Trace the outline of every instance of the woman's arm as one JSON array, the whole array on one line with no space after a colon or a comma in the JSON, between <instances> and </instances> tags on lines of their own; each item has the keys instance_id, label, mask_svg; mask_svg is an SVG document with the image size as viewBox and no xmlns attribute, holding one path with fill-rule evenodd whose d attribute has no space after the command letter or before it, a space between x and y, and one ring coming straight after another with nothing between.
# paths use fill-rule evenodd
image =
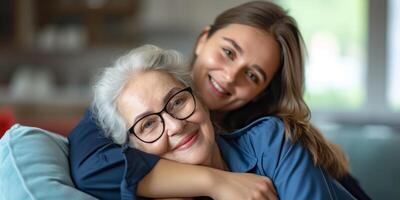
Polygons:
<instances>
[{"instance_id":1,"label":"woman's arm","mask_svg":"<svg viewBox=\"0 0 400 200\"><path fill-rule=\"evenodd\" d=\"M71 174L76 185L79 189L98 198L105 199L121 199L121 182L125 181L127 185L132 186L129 191L136 199L136 186L139 184L138 194L150 197L173 197L180 196L184 197L201 196L210 196L216 199L244 199L243 196L247 197L253 195L262 194L273 197L268 199L274 199L275 195L273 185L270 180L250 174L242 174L230 173L206 167L187 165L165 160L158 161L158 157L141 152L137 150L132 150L128 167L126 167L121 147L115 144L109 139L104 137L102 133L93 120L89 109L82 120L73 131L69 135ZM130 173L126 173L125 169L130 170ZM139 182L145 176L144 181Z\"/></svg>"},{"instance_id":2,"label":"woman's arm","mask_svg":"<svg viewBox=\"0 0 400 200\"><path fill-rule=\"evenodd\" d=\"M68 137L69 143L69 156L71 175L76 187L80 190L93 196L100 199L120 199L120 185L123 175L125 167L121 146L115 144L109 139L104 137L101 130L97 126L93 119L90 109L88 109L83 118L75 128L70 133Z\"/></svg>"},{"instance_id":3,"label":"woman's arm","mask_svg":"<svg viewBox=\"0 0 400 200\"><path fill-rule=\"evenodd\" d=\"M265 177L246 173L232 173L202 166L197 166L177 163L166 160L160 160L150 173L140 181L137 191L138 195L155 198L176 197L184 197L207 196L211 197L216 200L221 199L239 200L248 199L277 199L276 192L270 179Z\"/></svg>"}]
</instances>

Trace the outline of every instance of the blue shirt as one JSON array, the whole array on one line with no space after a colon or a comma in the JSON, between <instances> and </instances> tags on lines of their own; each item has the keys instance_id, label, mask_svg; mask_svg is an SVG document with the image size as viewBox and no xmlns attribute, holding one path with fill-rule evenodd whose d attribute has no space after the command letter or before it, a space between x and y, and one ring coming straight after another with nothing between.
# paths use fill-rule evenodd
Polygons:
<instances>
[{"instance_id":1,"label":"blue shirt","mask_svg":"<svg viewBox=\"0 0 400 200\"><path fill-rule=\"evenodd\" d=\"M320 167L314 165L312 158L308 150L304 148L298 143L293 143L286 138L282 121L275 117L264 117L255 121L246 127L232 133L228 133L217 137L217 141L223 158L232 172L247 172L269 177L274 184L280 199L285 199L323 200L333 199L343 200L350 199L354 199L351 194L340 185L336 180L332 178Z\"/></svg>"},{"instance_id":2,"label":"blue shirt","mask_svg":"<svg viewBox=\"0 0 400 200\"><path fill-rule=\"evenodd\" d=\"M221 135L216 137L219 148L223 158L231 171L236 172L253 173L271 178L274 184L280 199L285 200L293 199L302 200L350 200L354 199L337 181L333 179L323 170L319 166L315 166L308 151L297 143L292 143L285 138L283 123L278 118L272 117L265 117L255 121L246 127L234 132ZM135 199L133 189L122 189L124 199ZM131 171L132 167L127 154L127 172Z\"/></svg>"},{"instance_id":3,"label":"blue shirt","mask_svg":"<svg viewBox=\"0 0 400 200\"><path fill-rule=\"evenodd\" d=\"M71 176L77 188L100 199L122 199L121 194L128 195L124 197L134 196L138 182L143 177L152 169L160 158L134 149L125 148L124 152L128 156L124 156L122 147L115 144L109 139L104 137L102 132L98 127L92 118L92 112L88 110L78 125L69 135L70 162ZM307 195L317 182L324 178L328 180L321 191L322 195L326 193L325 191L340 191L340 185L328 177L322 170L317 167L310 165L311 161L308 152L297 144L292 145L284 139L283 127L280 121L276 118L263 118L236 132L217 137L217 141L220 146L221 153L232 171L257 173L258 174L270 177L279 191L286 191L290 190L291 195L298 191L294 190L296 185L290 182L285 183L285 181L300 180L302 174L294 173L296 169L308 170L307 166L312 168L312 172L322 172L320 175L310 179L306 192L301 190L299 194ZM355 185L349 188L358 191L363 191L357 184L351 184ZM284 169L290 169L294 170L291 175L288 172L286 177ZM255 151L254 147L265 148L260 150ZM287 157L279 154L287 151ZM282 162L289 159L294 159L293 162ZM298 184L305 186L304 181L302 181ZM281 165L277 168L279 163L285 163L285 165ZM289 163L294 163L291 169ZM299 159L305 154L306 158ZM275 154L280 156L270 157ZM266 162L264 167L261 163ZM281 144L283 148L278 148ZM329 186L327 190L325 186ZM129 163L129 166L124 163ZM281 168L284 166L288 168Z\"/></svg>"},{"instance_id":4,"label":"blue shirt","mask_svg":"<svg viewBox=\"0 0 400 200\"><path fill-rule=\"evenodd\" d=\"M155 165L159 159L159 157L152 155L133 149L126 152L131 162L135 164L131 166L132 172L128 174L124 175L125 165L123 150L121 146L117 145L110 139L104 137L103 133L92 118L92 113L89 109L85 114L84 117L68 136L69 144L69 160L72 179L78 189L100 199L118 200L121 199L121 182L124 176L129 182L129 186L134 192L138 183ZM125 184L123 188L127 188Z\"/></svg>"}]
</instances>

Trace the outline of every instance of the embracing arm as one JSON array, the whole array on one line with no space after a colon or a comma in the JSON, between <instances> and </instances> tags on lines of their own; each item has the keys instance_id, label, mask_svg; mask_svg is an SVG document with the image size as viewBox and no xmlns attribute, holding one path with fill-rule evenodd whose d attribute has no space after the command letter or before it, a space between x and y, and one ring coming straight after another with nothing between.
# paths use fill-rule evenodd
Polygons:
<instances>
[{"instance_id":1,"label":"embracing arm","mask_svg":"<svg viewBox=\"0 0 400 200\"><path fill-rule=\"evenodd\" d=\"M276 192L270 179L253 174L243 173L237 173L227 172L207 167L183 164L165 160L160 160L150 173L140 181L137 192L140 195L156 198L167 197L178 197L209 196L216 200L221 199L241 200L246 199L267 199L272 200L277 199Z\"/></svg>"},{"instance_id":2,"label":"embracing arm","mask_svg":"<svg viewBox=\"0 0 400 200\"><path fill-rule=\"evenodd\" d=\"M109 139L104 137L101 130L97 126L93 119L90 109L88 109L83 118L75 128L70 133L68 137L69 143L69 156L71 175L76 187L82 191L90 194L99 199L120 199L120 185L125 167L121 146L115 144Z\"/></svg>"},{"instance_id":3,"label":"embracing arm","mask_svg":"<svg viewBox=\"0 0 400 200\"><path fill-rule=\"evenodd\" d=\"M246 199L240 197L261 194L272 197L267 199L276 199L274 192L273 185L269 179L251 174L239 174L226 172L206 167L187 165L165 160L159 160L159 158L134 149L129 150L130 156L126 156L130 161L124 160L124 156L122 148L103 136L101 131L92 119L92 114L89 109L82 120L73 131L69 135L71 174L77 188L98 198L105 199L119 199L124 198L123 187L127 186L126 190L136 199L136 187L139 186L137 191L139 195L151 197L172 197L180 196L184 197L201 196L210 196L215 199ZM129 163L128 168L125 162ZM231 198L227 195L234 196ZM139 182L144 177L143 181Z\"/></svg>"}]
</instances>

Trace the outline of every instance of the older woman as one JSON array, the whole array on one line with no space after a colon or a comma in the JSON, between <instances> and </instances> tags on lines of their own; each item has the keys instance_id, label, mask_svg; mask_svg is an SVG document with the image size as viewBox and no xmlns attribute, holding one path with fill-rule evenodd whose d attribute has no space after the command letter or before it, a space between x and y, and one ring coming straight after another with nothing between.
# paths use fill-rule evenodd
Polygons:
<instances>
[{"instance_id":1,"label":"older woman","mask_svg":"<svg viewBox=\"0 0 400 200\"><path fill-rule=\"evenodd\" d=\"M304 148L298 143L292 143L285 138L284 125L278 118L272 117L260 118L244 128L229 134L221 135L215 135L212 123L207 110L196 96L190 86L190 74L182 63L178 53L170 50L163 50L157 47L148 45L139 48L120 58L114 66L105 70L101 78L95 86L94 113L100 126L118 144L128 144L125 148L125 155L126 165L130 166L129 157L130 147L171 160L184 163L202 165L224 170L252 173L271 178L275 186L280 199L354 199L351 195L333 179L319 166L315 166L308 150ZM131 199L135 196L130 189L129 180L124 179L122 186L122 198ZM267 197L267 192L254 194L262 199ZM126 170L125 175L133 172Z\"/></svg>"}]
</instances>

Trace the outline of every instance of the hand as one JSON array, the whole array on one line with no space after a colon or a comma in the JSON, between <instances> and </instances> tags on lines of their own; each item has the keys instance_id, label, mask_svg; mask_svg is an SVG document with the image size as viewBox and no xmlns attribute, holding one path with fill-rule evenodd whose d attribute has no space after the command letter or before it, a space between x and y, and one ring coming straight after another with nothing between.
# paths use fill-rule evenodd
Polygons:
<instances>
[{"instance_id":1,"label":"hand","mask_svg":"<svg viewBox=\"0 0 400 200\"><path fill-rule=\"evenodd\" d=\"M269 178L253 174L245 173L234 173L230 172L216 171L216 175L210 189L212 190L210 194L213 199L218 200L227 200L225 199L234 200L278 200L277 194L272 182Z\"/></svg>"}]
</instances>

